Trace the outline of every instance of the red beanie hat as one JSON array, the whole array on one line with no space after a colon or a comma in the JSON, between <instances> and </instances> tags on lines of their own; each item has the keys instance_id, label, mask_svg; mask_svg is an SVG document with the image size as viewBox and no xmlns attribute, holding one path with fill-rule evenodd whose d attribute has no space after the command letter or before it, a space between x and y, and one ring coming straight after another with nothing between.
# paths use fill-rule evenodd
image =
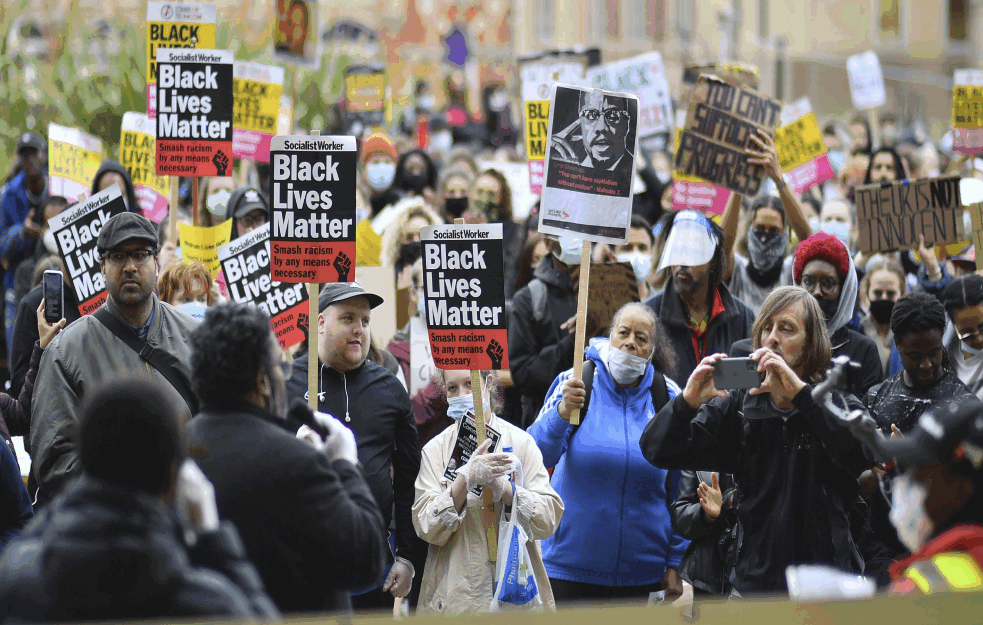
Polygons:
<instances>
[{"instance_id":1,"label":"red beanie hat","mask_svg":"<svg viewBox=\"0 0 983 625\"><path fill-rule=\"evenodd\" d=\"M841 241L833 235L823 232L819 232L799 243L795 253L793 267L793 276L795 284L799 282L805 265L812 260L822 260L834 265L841 280L845 278L850 266L849 253Z\"/></svg>"},{"instance_id":2,"label":"red beanie hat","mask_svg":"<svg viewBox=\"0 0 983 625\"><path fill-rule=\"evenodd\" d=\"M378 155L385 155L391 157L394 161L398 157L396 149L392 140L386 133L380 132L375 132L365 139L362 146L362 157L361 162L364 164L370 157Z\"/></svg>"}]
</instances>

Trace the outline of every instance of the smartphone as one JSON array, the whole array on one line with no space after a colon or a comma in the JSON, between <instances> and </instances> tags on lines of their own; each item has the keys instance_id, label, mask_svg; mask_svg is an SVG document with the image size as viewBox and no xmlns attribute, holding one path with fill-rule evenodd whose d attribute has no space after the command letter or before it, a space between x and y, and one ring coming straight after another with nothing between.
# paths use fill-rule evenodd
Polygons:
<instances>
[{"instance_id":1,"label":"smartphone","mask_svg":"<svg viewBox=\"0 0 983 625\"><path fill-rule=\"evenodd\" d=\"M43 275L43 293L45 304L44 320L50 323L56 323L64 317L64 283L62 271L57 270L46 270Z\"/></svg>"},{"instance_id":2,"label":"smartphone","mask_svg":"<svg viewBox=\"0 0 983 625\"><path fill-rule=\"evenodd\" d=\"M751 357L741 357L737 358L725 358L716 362L713 377L715 389L722 390L758 388L763 380L764 375L757 371L757 364Z\"/></svg>"}]
</instances>

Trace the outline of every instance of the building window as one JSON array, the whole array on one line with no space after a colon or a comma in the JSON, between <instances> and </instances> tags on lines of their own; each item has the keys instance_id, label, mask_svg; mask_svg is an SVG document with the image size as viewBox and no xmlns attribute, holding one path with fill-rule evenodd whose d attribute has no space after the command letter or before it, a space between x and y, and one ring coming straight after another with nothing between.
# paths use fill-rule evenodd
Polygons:
<instances>
[{"instance_id":1,"label":"building window","mask_svg":"<svg viewBox=\"0 0 983 625\"><path fill-rule=\"evenodd\" d=\"M606 34L608 39L612 40L616 40L620 39L620 15L619 6L620 0L604 0L605 9Z\"/></svg>"},{"instance_id":2,"label":"building window","mask_svg":"<svg viewBox=\"0 0 983 625\"><path fill-rule=\"evenodd\" d=\"M677 29L680 35L684 40L689 41L693 35L695 20L695 3L691 0L677 0Z\"/></svg>"},{"instance_id":3,"label":"building window","mask_svg":"<svg viewBox=\"0 0 983 625\"><path fill-rule=\"evenodd\" d=\"M544 42L551 42L554 37L554 4L553 0L539 0L539 31L540 39Z\"/></svg>"},{"instance_id":4,"label":"building window","mask_svg":"<svg viewBox=\"0 0 983 625\"><path fill-rule=\"evenodd\" d=\"M769 18L770 4L769 0L758 0L758 15L757 32L759 40L767 40L769 37Z\"/></svg>"},{"instance_id":5,"label":"building window","mask_svg":"<svg viewBox=\"0 0 983 625\"><path fill-rule=\"evenodd\" d=\"M969 0L948 0L948 37L950 41L957 42L967 42L969 39L969 26L970 11Z\"/></svg>"},{"instance_id":6,"label":"building window","mask_svg":"<svg viewBox=\"0 0 983 625\"><path fill-rule=\"evenodd\" d=\"M646 32L648 39L660 42L664 40L665 36L665 0L648 0L645 13L646 17L645 23L646 27Z\"/></svg>"},{"instance_id":7,"label":"building window","mask_svg":"<svg viewBox=\"0 0 983 625\"><path fill-rule=\"evenodd\" d=\"M901 8L900 4L901 0L880 0L879 21L879 35L882 40L898 40L901 30Z\"/></svg>"}]
</instances>

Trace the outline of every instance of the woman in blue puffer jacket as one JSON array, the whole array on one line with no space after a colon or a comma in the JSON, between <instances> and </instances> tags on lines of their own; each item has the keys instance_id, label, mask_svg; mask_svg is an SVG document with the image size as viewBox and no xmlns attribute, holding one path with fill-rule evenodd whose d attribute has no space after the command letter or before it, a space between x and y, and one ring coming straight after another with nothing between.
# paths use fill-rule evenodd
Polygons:
<instances>
[{"instance_id":1,"label":"woman in blue puffer jacket","mask_svg":"<svg viewBox=\"0 0 983 625\"><path fill-rule=\"evenodd\" d=\"M584 354L596 365L589 402L579 428L569 423L570 413L584 404L584 382L571 378L572 370L565 371L555 379L537 419L528 429L543 454L545 466L554 468L551 484L564 501L566 511L554 535L542 541L543 557L558 607L575 601L637 598L646 601L650 593L665 590L668 597L683 592L677 570L688 542L673 531L667 504L675 498L680 472L654 468L642 455L638 441L646 425L662 406L653 406L653 398L673 398L681 391L668 376L673 366L671 346L651 309L641 303L629 303L615 313L609 339L593 339ZM652 389L653 381L665 389Z\"/></svg>"}]
</instances>

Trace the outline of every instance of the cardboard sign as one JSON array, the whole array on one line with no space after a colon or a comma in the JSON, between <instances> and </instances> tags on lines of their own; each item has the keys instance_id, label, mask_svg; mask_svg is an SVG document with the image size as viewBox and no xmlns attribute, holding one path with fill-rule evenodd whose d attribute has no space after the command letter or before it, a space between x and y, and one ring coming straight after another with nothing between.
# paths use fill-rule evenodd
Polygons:
<instances>
[{"instance_id":1,"label":"cardboard sign","mask_svg":"<svg viewBox=\"0 0 983 625\"><path fill-rule=\"evenodd\" d=\"M49 219L49 227L54 234L60 256L77 299L80 313L84 315L92 313L101 306L107 297L105 281L101 270L99 254L96 246L98 236L104 224L112 217L126 211L121 191L117 185L112 185L106 189L81 202L77 205Z\"/></svg>"},{"instance_id":2,"label":"cardboard sign","mask_svg":"<svg viewBox=\"0 0 983 625\"><path fill-rule=\"evenodd\" d=\"M420 232L423 249L423 269L425 314L434 363L440 369L499 370L508 368L507 337L505 309L502 224L481 225L445 225L424 227Z\"/></svg>"},{"instance_id":3,"label":"cardboard sign","mask_svg":"<svg viewBox=\"0 0 983 625\"><path fill-rule=\"evenodd\" d=\"M278 132L280 121L279 115L284 79L284 70L280 67L247 62L235 61L233 71L234 116L233 121L233 157L264 163L269 163L270 142Z\"/></svg>"},{"instance_id":4,"label":"cardboard sign","mask_svg":"<svg viewBox=\"0 0 983 625\"><path fill-rule=\"evenodd\" d=\"M352 280L356 259L355 193L357 165L355 137L338 136L278 136L273 139L271 157L272 258L271 279L287 282L348 282Z\"/></svg>"},{"instance_id":5,"label":"cardboard sign","mask_svg":"<svg viewBox=\"0 0 983 625\"><path fill-rule=\"evenodd\" d=\"M945 177L911 182L907 181L858 187L855 194L858 224L858 251L886 251L898 249L915 249L919 244L919 235L924 234L926 245L953 243L967 239L967 233L962 232L963 207L960 200L959 177Z\"/></svg>"},{"instance_id":6,"label":"cardboard sign","mask_svg":"<svg viewBox=\"0 0 983 625\"><path fill-rule=\"evenodd\" d=\"M200 261L209 269L213 279L217 276L221 266L217 254L217 248L230 243L232 220L230 219L211 227L198 227L183 223L178 223L180 246L183 260L190 263Z\"/></svg>"},{"instance_id":7,"label":"cardboard sign","mask_svg":"<svg viewBox=\"0 0 983 625\"><path fill-rule=\"evenodd\" d=\"M551 98L549 148L540 213L539 232L546 234L569 235L585 240L618 244L626 243L631 215L637 141L638 99L632 95L556 84Z\"/></svg>"},{"instance_id":8,"label":"cardboard sign","mask_svg":"<svg viewBox=\"0 0 983 625\"><path fill-rule=\"evenodd\" d=\"M162 48L213 49L215 45L217 10L215 4L189 2L150 1L147 4L147 85L148 117L155 118L157 106L157 94L156 85L158 76L157 51Z\"/></svg>"},{"instance_id":9,"label":"cardboard sign","mask_svg":"<svg viewBox=\"0 0 983 625\"><path fill-rule=\"evenodd\" d=\"M320 10L317 0L275 0L274 5L273 36L273 57L282 62L305 66L315 70L319 69L322 52L320 33Z\"/></svg>"},{"instance_id":10,"label":"cardboard sign","mask_svg":"<svg viewBox=\"0 0 983 625\"><path fill-rule=\"evenodd\" d=\"M643 55L593 68L587 72L587 83L592 87L605 90L629 93L636 95L639 102L638 134L641 140L655 134L672 130L674 119L671 95L662 58L660 52L652 52Z\"/></svg>"},{"instance_id":11,"label":"cardboard sign","mask_svg":"<svg viewBox=\"0 0 983 625\"><path fill-rule=\"evenodd\" d=\"M526 152L529 174L529 186L534 194L541 194L547 147L551 86L556 83L581 84L584 79L584 63L574 60L553 60L524 63L520 69L525 125Z\"/></svg>"},{"instance_id":12,"label":"cardboard sign","mask_svg":"<svg viewBox=\"0 0 983 625\"><path fill-rule=\"evenodd\" d=\"M808 189L831 179L836 175L828 159L825 143L817 120L812 110L808 98L803 98L783 108L781 119L781 127L775 131L774 140L781 170L788 176L789 183L797 194L802 194Z\"/></svg>"},{"instance_id":13,"label":"cardboard sign","mask_svg":"<svg viewBox=\"0 0 983 625\"><path fill-rule=\"evenodd\" d=\"M226 278L229 297L236 303L249 303L260 307L270 316L271 326L282 349L286 349L306 340L310 323L309 316L308 292L303 283L288 284L270 280L270 225L267 223L217 249L217 255Z\"/></svg>"},{"instance_id":14,"label":"cardboard sign","mask_svg":"<svg viewBox=\"0 0 983 625\"><path fill-rule=\"evenodd\" d=\"M101 140L78 129L49 124L48 131L48 190L50 195L60 195L65 197L71 202L77 201L81 194L91 192L93 179L103 159L103 145Z\"/></svg>"},{"instance_id":15,"label":"cardboard sign","mask_svg":"<svg viewBox=\"0 0 983 625\"><path fill-rule=\"evenodd\" d=\"M608 336L611 323L616 312L626 303L640 301L639 290L634 271L630 263L604 263L591 265L589 279L588 312L592 326L596 324L597 336Z\"/></svg>"},{"instance_id":16,"label":"cardboard sign","mask_svg":"<svg viewBox=\"0 0 983 625\"><path fill-rule=\"evenodd\" d=\"M983 70L977 69L956 69L954 75L952 123L953 127L953 151L965 154L975 154L983 152Z\"/></svg>"},{"instance_id":17,"label":"cardboard sign","mask_svg":"<svg viewBox=\"0 0 983 625\"><path fill-rule=\"evenodd\" d=\"M758 146L749 139L759 128L772 136L780 121L781 103L747 88L736 86L712 76L702 75L691 96L685 124L675 156L675 169L686 175L694 176L750 197L757 194L766 175L764 166L749 164L745 149Z\"/></svg>"},{"instance_id":18,"label":"cardboard sign","mask_svg":"<svg viewBox=\"0 0 983 625\"><path fill-rule=\"evenodd\" d=\"M873 51L867 52L849 57L846 63L852 99L854 108L858 110L865 110L884 105L886 101L886 93L882 71L877 54Z\"/></svg>"},{"instance_id":19,"label":"cardboard sign","mask_svg":"<svg viewBox=\"0 0 983 625\"><path fill-rule=\"evenodd\" d=\"M168 208L169 178L157 174L155 162L156 152L156 126L154 121L144 114L127 111L122 118L120 145L120 162L128 171L135 188L135 192L143 215L157 224L166 217Z\"/></svg>"},{"instance_id":20,"label":"cardboard sign","mask_svg":"<svg viewBox=\"0 0 983 625\"><path fill-rule=\"evenodd\" d=\"M722 215L730 198L731 191L709 182L704 181L697 177L687 175L679 171L674 171L671 194L672 209L676 211L689 209L696 210L707 215ZM686 110L677 110L676 114L678 127L675 133L675 150L678 150L679 141L686 119Z\"/></svg>"},{"instance_id":21,"label":"cardboard sign","mask_svg":"<svg viewBox=\"0 0 983 625\"><path fill-rule=\"evenodd\" d=\"M451 483L456 479L458 469L466 464L479 445L477 438L477 429L474 414L469 412L464 417L458 426L457 438L450 458L444 472L444 479ZM492 440L488 453L496 452L501 436L500 433L485 424L486 437ZM483 486L477 485L470 492L480 498Z\"/></svg>"},{"instance_id":22,"label":"cardboard sign","mask_svg":"<svg viewBox=\"0 0 983 625\"><path fill-rule=\"evenodd\" d=\"M219 50L186 51L160 48L157 53L159 78L158 85L157 138L157 173L164 175L177 175L195 177L232 175L233 81L233 56L231 51Z\"/></svg>"},{"instance_id":23,"label":"cardboard sign","mask_svg":"<svg viewBox=\"0 0 983 625\"><path fill-rule=\"evenodd\" d=\"M974 250L983 250L983 203L975 203L965 208L970 212L972 231L971 241L974 246Z\"/></svg>"},{"instance_id":24,"label":"cardboard sign","mask_svg":"<svg viewBox=\"0 0 983 625\"><path fill-rule=\"evenodd\" d=\"M386 77L383 70L372 68L365 71L360 68L349 68L345 76L345 86L346 108L349 119L360 121L364 128L375 128L383 126L385 122L386 96Z\"/></svg>"}]
</instances>

